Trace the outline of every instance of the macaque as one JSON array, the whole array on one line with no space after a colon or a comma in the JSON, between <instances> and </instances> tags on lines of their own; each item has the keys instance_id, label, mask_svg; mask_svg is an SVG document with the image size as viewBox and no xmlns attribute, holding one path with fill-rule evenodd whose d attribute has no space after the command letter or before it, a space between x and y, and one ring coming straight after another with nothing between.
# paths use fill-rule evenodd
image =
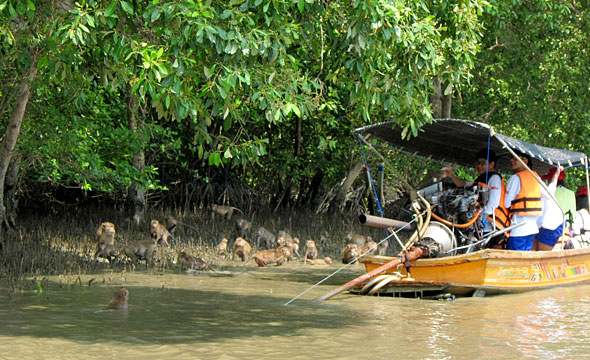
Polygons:
<instances>
[{"instance_id":1,"label":"macaque","mask_svg":"<svg viewBox=\"0 0 590 360\"><path fill-rule=\"evenodd\" d=\"M368 241L368 242L361 246L359 250L360 254L363 255L373 255L378 249L378 248L377 244L373 241Z\"/></svg>"},{"instance_id":2,"label":"macaque","mask_svg":"<svg viewBox=\"0 0 590 360\"><path fill-rule=\"evenodd\" d=\"M250 231L252 223L242 218L236 221L236 227L240 235L241 236L245 236L248 231Z\"/></svg>"},{"instance_id":3,"label":"macaque","mask_svg":"<svg viewBox=\"0 0 590 360\"><path fill-rule=\"evenodd\" d=\"M168 239L171 235L171 234L166 228L164 225L159 223L158 220L153 219L151 221L150 234L152 239L156 240L158 244L162 244L167 247L169 247Z\"/></svg>"},{"instance_id":4,"label":"macaque","mask_svg":"<svg viewBox=\"0 0 590 360\"><path fill-rule=\"evenodd\" d=\"M286 245L281 245L276 249L282 252L286 260L289 261L293 260L293 255L291 249Z\"/></svg>"},{"instance_id":5,"label":"macaque","mask_svg":"<svg viewBox=\"0 0 590 360\"><path fill-rule=\"evenodd\" d=\"M201 259L194 256L188 254L182 251L178 255L178 262L181 266L183 268L202 271L206 270L210 270L210 265L205 262Z\"/></svg>"},{"instance_id":6,"label":"macaque","mask_svg":"<svg viewBox=\"0 0 590 360\"><path fill-rule=\"evenodd\" d=\"M304 263L306 263L308 259L309 260L313 260L317 258L318 254L318 250L315 244L315 240L306 240L306 242L304 248Z\"/></svg>"},{"instance_id":7,"label":"macaque","mask_svg":"<svg viewBox=\"0 0 590 360\"><path fill-rule=\"evenodd\" d=\"M329 240L329 233L326 231L322 231L320 235L320 246L323 250L325 248Z\"/></svg>"},{"instance_id":8,"label":"macaque","mask_svg":"<svg viewBox=\"0 0 590 360\"><path fill-rule=\"evenodd\" d=\"M256 253L253 257L259 267L264 267L271 263L276 263L277 267L278 266L282 265L285 260L284 252L279 249L272 250L266 250Z\"/></svg>"},{"instance_id":9,"label":"macaque","mask_svg":"<svg viewBox=\"0 0 590 360\"><path fill-rule=\"evenodd\" d=\"M263 227L259 227L257 231L257 238L256 242L257 248L261 249L260 248L260 239L264 240L264 244L267 250L268 249L272 249L276 241L275 236L269 231Z\"/></svg>"},{"instance_id":10,"label":"macaque","mask_svg":"<svg viewBox=\"0 0 590 360\"><path fill-rule=\"evenodd\" d=\"M240 258L241 258L244 263L248 261L251 255L252 249L250 245L244 238L240 237L238 237L235 241L233 247L233 257L235 260L236 256Z\"/></svg>"},{"instance_id":11,"label":"macaque","mask_svg":"<svg viewBox=\"0 0 590 360\"><path fill-rule=\"evenodd\" d=\"M330 257L326 257L322 259L316 259L310 260L310 264L313 265L327 265L332 264L332 260Z\"/></svg>"},{"instance_id":12,"label":"macaque","mask_svg":"<svg viewBox=\"0 0 590 360\"><path fill-rule=\"evenodd\" d=\"M383 241L378 245L377 254L382 256L386 255L386 254L388 247L389 244L388 241Z\"/></svg>"},{"instance_id":13,"label":"macaque","mask_svg":"<svg viewBox=\"0 0 590 360\"><path fill-rule=\"evenodd\" d=\"M155 250L157 245L157 239L153 239L151 240L146 240L133 242L129 244L123 248L122 253L131 259L134 264L139 260L145 260L146 264L150 264L152 255Z\"/></svg>"},{"instance_id":14,"label":"macaque","mask_svg":"<svg viewBox=\"0 0 590 360\"><path fill-rule=\"evenodd\" d=\"M356 262L356 260L359 256L359 248L357 244L353 243L352 243L345 246L342 252L342 263L347 264L352 262Z\"/></svg>"},{"instance_id":15,"label":"macaque","mask_svg":"<svg viewBox=\"0 0 590 360\"><path fill-rule=\"evenodd\" d=\"M359 247L372 240L373 239L369 236L364 236L356 233L350 232L349 232L346 237L348 243L354 243Z\"/></svg>"},{"instance_id":16,"label":"macaque","mask_svg":"<svg viewBox=\"0 0 590 360\"><path fill-rule=\"evenodd\" d=\"M213 204L211 207L212 213L212 220L215 216L215 214L221 215L222 218L228 217L226 218L230 220L234 210L241 212L243 212L237 208L229 206L226 206Z\"/></svg>"},{"instance_id":17,"label":"macaque","mask_svg":"<svg viewBox=\"0 0 590 360\"><path fill-rule=\"evenodd\" d=\"M277 240L278 239L283 238L285 242L286 241L293 241L293 237L290 234L283 230L282 230L278 232Z\"/></svg>"},{"instance_id":18,"label":"macaque","mask_svg":"<svg viewBox=\"0 0 590 360\"><path fill-rule=\"evenodd\" d=\"M113 260L117 258L119 254L119 252L118 248L114 245L111 245L107 244L105 245L99 245L99 249L95 255L95 259L99 258L97 257L102 257L106 259L112 264Z\"/></svg>"},{"instance_id":19,"label":"macaque","mask_svg":"<svg viewBox=\"0 0 590 360\"><path fill-rule=\"evenodd\" d=\"M227 238L223 238L221 242L217 245L217 254L219 255L223 255L227 254L228 244L228 240Z\"/></svg>"},{"instance_id":20,"label":"macaque","mask_svg":"<svg viewBox=\"0 0 590 360\"><path fill-rule=\"evenodd\" d=\"M166 227L170 234L173 235L174 235L177 225L177 221L174 217L170 216L169 215L166 219Z\"/></svg>"},{"instance_id":21,"label":"macaque","mask_svg":"<svg viewBox=\"0 0 590 360\"><path fill-rule=\"evenodd\" d=\"M95 261L102 253L106 245L114 245L115 241L115 237L116 233L114 224L110 222L102 222L99 226L96 232L97 251L94 256Z\"/></svg>"},{"instance_id":22,"label":"macaque","mask_svg":"<svg viewBox=\"0 0 590 360\"><path fill-rule=\"evenodd\" d=\"M108 303L108 308L113 309L127 309L128 307L129 291L126 287L120 287L114 294L109 304Z\"/></svg>"},{"instance_id":23,"label":"macaque","mask_svg":"<svg viewBox=\"0 0 590 360\"><path fill-rule=\"evenodd\" d=\"M277 240L277 244L280 246L284 246L288 247L291 253L291 255L295 254L298 258L300 258L299 251L299 245L300 241L299 238L290 238L293 240L286 240L286 238L279 231L279 236ZM289 260L292 259L292 255L289 259Z\"/></svg>"}]
</instances>

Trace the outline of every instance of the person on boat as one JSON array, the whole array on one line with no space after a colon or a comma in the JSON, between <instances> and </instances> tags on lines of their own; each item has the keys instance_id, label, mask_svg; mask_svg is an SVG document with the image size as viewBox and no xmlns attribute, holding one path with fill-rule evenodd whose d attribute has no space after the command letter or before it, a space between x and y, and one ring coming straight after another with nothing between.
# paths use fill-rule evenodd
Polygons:
<instances>
[{"instance_id":1,"label":"person on boat","mask_svg":"<svg viewBox=\"0 0 590 360\"><path fill-rule=\"evenodd\" d=\"M590 247L590 214L588 210L588 188L585 186L581 186L576 192L576 208L577 210L574 216L574 220L572 228L573 236L573 248L581 248Z\"/></svg>"},{"instance_id":2,"label":"person on boat","mask_svg":"<svg viewBox=\"0 0 590 360\"><path fill-rule=\"evenodd\" d=\"M560 238L563 240L565 219L560 203L555 201L557 186L559 180L563 185L564 173L562 166L551 168L547 174L540 177L544 180L550 180L547 187L550 193L554 197L550 197L541 196L542 215L538 219L539 231L535 238L533 245L533 250L538 251L551 251ZM569 237L569 227L568 229L568 239ZM565 244L565 241L560 242Z\"/></svg>"},{"instance_id":3,"label":"person on boat","mask_svg":"<svg viewBox=\"0 0 590 360\"><path fill-rule=\"evenodd\" d=\"M484 188L488 188L487 199L484 205L483 213L485 217L483 233L484 236L495 230L501 230L509 225L509 215L504 203L505 186L501 175L495 172L495 166L498 158L495 152L491 149L483 148L478 151L475 156L475 168L478 173L478 177L472 181L467 181L456 176L451 167L445 167L441 170L445 176L449 177L457 187L471 186L477 184ZM504 248L506 244L506 239L504 234L493 238L487 243L486 247Z\"/></svg>"},{"instance_id":4,"label":"person on boat","mask_svg":"<svg viewBox=\"0 0 590 360\"><path fill-rule=\"evenodd\" d=\"M512 250L517 250L528 251L532 250L535 236L539 231L537 223L537 218L542 215L541 194L546 192L540 185L536 178L538 174L532 170L532 160L529 155L515 150L516 155L522 160L522 164L515 156L510 159L510 164L514 173L508 180L504 200L504 204L509 210L512 225L523 224L511 230L507 243L507 249ZM532 171L530 173L523 164L523 163Z\"/></svg>"}]
</instances>

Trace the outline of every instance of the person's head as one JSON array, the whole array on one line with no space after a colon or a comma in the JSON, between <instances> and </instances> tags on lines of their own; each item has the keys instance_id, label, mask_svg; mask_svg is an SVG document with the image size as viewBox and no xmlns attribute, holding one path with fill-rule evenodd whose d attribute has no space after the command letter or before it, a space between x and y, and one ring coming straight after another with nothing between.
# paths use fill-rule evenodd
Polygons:
<instances>
[{"instance_id":1,"label":"person's head","mask_svg":"<svg viewBox=\"0 0 590 360\"><path fill-rule=\"evenodd\" d=\"M490 149L488 154L488 148L483 148L476 153L475 160L475 166L476 170L479 174L483 174L487 172L491 172L494 171L497 159L496 153Z\"/></svg>"},{"instance_id":2,"label":"person's head","mask_svg":"<svg viewBox=\"0 0 590 360\"><path fill-rule=\"evenodd\" d=\"M586 186L579 187L576 193L576 210L579 210L583 208L588 208L588 190Z\"/></svg>"},{"instance_id":3,"label":"person's head","mask_svg":"<svg viewBox=\"0 0 590 360\"><path fill-rule=\"evenodd\" d=\"M530 156L524 153L517 150L514 150L515 154L532 170L532 160ZM511 157L510 162L511 167L514 172L517 172L522 171L526 169L518 159L514 157Z\"/></svg>"}]
</instances>

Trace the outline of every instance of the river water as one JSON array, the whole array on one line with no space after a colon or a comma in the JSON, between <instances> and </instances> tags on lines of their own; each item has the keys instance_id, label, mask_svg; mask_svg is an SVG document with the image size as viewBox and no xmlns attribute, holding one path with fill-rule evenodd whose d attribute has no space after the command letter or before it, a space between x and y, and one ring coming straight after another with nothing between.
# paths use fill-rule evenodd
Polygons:
<instances>
[{"instance_id":1,"label":"river water","mask_svg":"<svg viewBox=\"0 0 590 360\"><path fill-rule=\"evenodd\" d=\"M389 359L463 359L532 358L557 359L588 358L590 353L590 286L578 286L483 298L460 298L453 301L425 300L360 296L344 293L322 303L310 301L364 272L359 264L341 271L288 305L286 303L338 269L340 265L314 266L290 263L286 266L265 268L227 266L214 273L158 272L152 269L132 272L112 272L108 270L98 274L77 276L50 276L42 292L32 289L12 294L0 287L0 359L101 359L114 358L137 359L167 358L174 359L360 359L366 358ZM125 310L109 310L105 307L119 285L130 289L129 309Z\"/></svg>"}]
</instances>

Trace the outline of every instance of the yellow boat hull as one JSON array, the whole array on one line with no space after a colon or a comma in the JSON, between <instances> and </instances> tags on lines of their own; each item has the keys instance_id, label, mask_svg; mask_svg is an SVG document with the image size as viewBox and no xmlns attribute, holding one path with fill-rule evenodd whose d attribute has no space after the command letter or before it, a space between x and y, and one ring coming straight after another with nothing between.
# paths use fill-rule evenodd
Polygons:
<instances>
[{"instance_id":1,"label":"yellow boat hull","mask_svg":"<svg viewBox=\"0 0 590 360\"><path fill-rule=\"evenodd\" d=\"M397 293L407 291L413 291L417 288L430 288L461 296L469 295L478 289L490 294L527 291L558 286L566 286L590 282L590 249L551 251L517 251L486 249L472 253L446 257L426 259L420 259L410 262L410 274L409 279L390 282L380 293ZM359 260L365 267L368 272L394 259L394 257L378 256L364 257ZM392 269L390 273L397 272L407 276L407 269L403 266L397 269Z\"/></svg>"}]
</instances>

